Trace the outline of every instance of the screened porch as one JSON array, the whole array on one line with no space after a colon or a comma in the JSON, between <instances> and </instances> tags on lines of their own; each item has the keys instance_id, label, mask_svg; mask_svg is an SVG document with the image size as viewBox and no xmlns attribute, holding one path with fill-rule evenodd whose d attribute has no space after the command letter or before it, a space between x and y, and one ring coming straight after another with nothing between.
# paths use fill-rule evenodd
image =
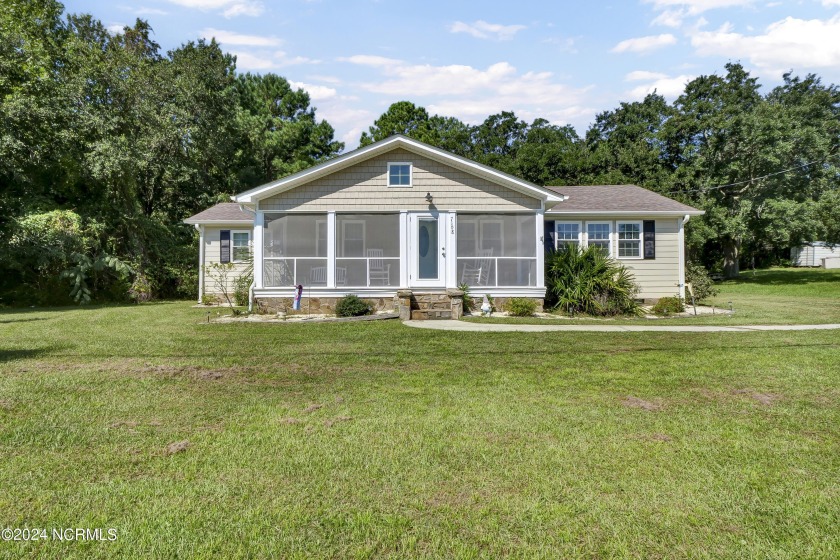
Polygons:
<instances>
[{"instance_id":1,"label":"screened porch","mask_svg":"<svg viewBox=\"0 0 840 560\"><path fill-rule=\"evenodd\" d=\"M456 287L463 284L476 288L539 287L537 250L543 250L537 235L537 217L533 214L478 214L439 212L437 217L411 220L411 213L325 213L265 213L262 234L262 288L287 289L297 285L351 292L412 287L410 263L426 255L441 255L438 287ZM410 229L419 223L427 230L430 224L439 224L431 236L412 237Z\"/></svg>"}]
</instances>

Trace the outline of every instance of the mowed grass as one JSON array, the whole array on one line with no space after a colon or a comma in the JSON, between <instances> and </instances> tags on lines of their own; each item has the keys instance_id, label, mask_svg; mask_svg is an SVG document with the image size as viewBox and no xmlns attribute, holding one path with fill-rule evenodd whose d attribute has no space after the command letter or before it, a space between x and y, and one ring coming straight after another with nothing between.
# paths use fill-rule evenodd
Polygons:
<instances>
[{"instance_id":1,"label":"mowed grass","mask_svg":"<svg viewBox=\"0 0 840 560\"><path fill-rule=\"evenodd\" d=\"M840 323L840 270L832 269L772 268L744 272L736 279L716 283L719 294L702 303L728 312L730 305L735 312L731 315L702 315L687 318L677 317L656 319L654 325L694 325L809 324ZM650 324L651 319L637 318L571 318L559 316L555 319L500 317L470 317L466 320L477 322L531 323L544 324L548 321L555 321L559 324L610 324Z\"/></svg>"},{"instance_id":2,"label":"mowed grass","mask_svg":"<svg viewBox=\"0 0 840 560\"><path fill-rule=\"evenodd\" d=\"M837 331L696 334L630 333L455 333L410 329L395 321L348 324L205 324L205 312L181 302L137 306L0 312L0 527L117 528L117 542L0 542L0 558L122 558L425 558L837 558L840 554L840 344ZM169 454L168 444L189 441L186 451Z\"/></svg>"}]
</instances>

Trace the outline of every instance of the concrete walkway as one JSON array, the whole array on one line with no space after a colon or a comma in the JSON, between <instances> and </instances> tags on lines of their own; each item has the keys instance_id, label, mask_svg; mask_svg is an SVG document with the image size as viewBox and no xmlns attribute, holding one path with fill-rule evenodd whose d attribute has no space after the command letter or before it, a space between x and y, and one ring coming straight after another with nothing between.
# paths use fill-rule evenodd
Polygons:
<instances>
[{"instance_id":1,"label":"concrete walkway","mask_svg":"<svg viewBox=\"0 0 840 560\"><path fill-rule=\"evenodd\" d=\"M427 321L404 321L405 325L416 328L468 332L691 332L695 333L726 332L783 331L826 330L840 329L840 324L788 325L760 325L724 326L698 325L694 326L658 325L577 325L480 323L452 320L429 320Z\"/></svg>"}]
</instances>

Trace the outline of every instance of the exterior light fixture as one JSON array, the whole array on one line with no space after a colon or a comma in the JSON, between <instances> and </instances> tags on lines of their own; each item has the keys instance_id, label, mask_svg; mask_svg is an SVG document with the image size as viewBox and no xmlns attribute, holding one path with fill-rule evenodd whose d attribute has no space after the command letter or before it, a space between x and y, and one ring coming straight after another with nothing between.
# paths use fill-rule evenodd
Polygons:
<instances>
[{"instance_id":1,"label":"exterior light fixture","mask_svg":"<svg viewBox=\"0 0 840 560\"><path fill-rule=\"evenodd\" d=\"M425 197L426 202L430 203L431 204L433 200L433 197L430 192L427 192L426 196Z\"/></svg>"}]
</instances>

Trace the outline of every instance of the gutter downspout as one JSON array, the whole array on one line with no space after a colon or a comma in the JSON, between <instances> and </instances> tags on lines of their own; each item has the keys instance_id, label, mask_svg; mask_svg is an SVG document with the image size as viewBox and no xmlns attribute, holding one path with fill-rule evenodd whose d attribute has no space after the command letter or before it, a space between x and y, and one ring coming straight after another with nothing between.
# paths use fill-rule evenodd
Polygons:
<instances>
[{"instance_id":1,"label":"gutter downspout","mask_svg":"<svg viewBox=\"0 0 840 560\"><path fill-rule=\"evenodd\" d=\"M685 301L686 295L685 256L684 227L689 220L691 216L687 213L682 219L678 221L678 258L679 262L678 283L678 292L680 297Z\"/></svg>"},{"instance_id":2,"label":"gutter downspout","mask_svg":"<svg viewBox=\"0 0 840 560\"><path fill-rule=\"evenodd\" d=\"M253 309L254 297L254 290L256 283L256 279L255 277L249 287L248 306L248 312L251 313ZM240 211L244 213L248 213L252 211L246 209L243 203L239 203L238 206ZM230 198L235 201L236 197L235 196ZM253 233L252 236L253 239Z\"/></svg>"},{"instance_id":3,"label":"gutter downspout","mask_svg":"<svg viewBox=\"0 0 840 560\"><path fill-rule=\"evenodd\" d=\"M205 254L204 231L204 226L199 224L195 224L195 228L199 231L199 267L198 290L198 303L202 303L204 292L204 266Z\"/></svg>"}]
</instances>

